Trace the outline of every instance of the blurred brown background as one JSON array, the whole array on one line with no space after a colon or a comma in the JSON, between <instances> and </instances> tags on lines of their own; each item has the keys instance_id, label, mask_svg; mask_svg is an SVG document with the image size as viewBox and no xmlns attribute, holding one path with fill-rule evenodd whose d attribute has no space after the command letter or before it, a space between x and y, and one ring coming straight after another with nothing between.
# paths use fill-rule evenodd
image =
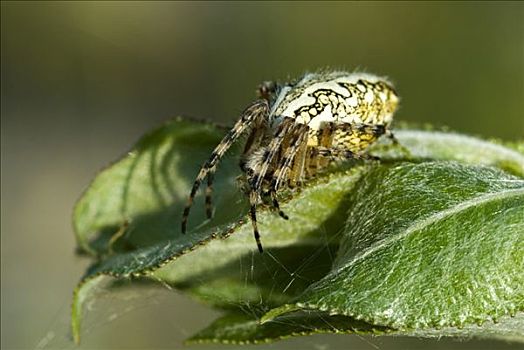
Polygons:
<instances>
[{"instance_id":1,"label":"blurred brown background","mask_svg":"<svg viewBox=\"0 0 524 350\"><path fill-rule=\"evenodd\" d=\"M125 152L140 135L170 117L181 114L231 123L253 96L257 84L263 80L292 78L306 71L324 67L352 70L357 67L392 78L403 100L397 120L445 125L462 132L511 140L524 137L524 4L516 2L386 2L307 2L303 3L181 2L1 2L1 147L2 151L1 246L1 342L2 348L71 348L67 325L72 289L89 262L76 256L70 220L73 204L98 169ZM113 295L95 306L94 316L88 318L81 348L116 348L181 347L181 340L209 322L218 314L171 291L140 289L137 294L153 296L130 302ZM475 341L466 343L398 338L366 338L355 336L316 336L282 342L260 348L363 349L449 348L514 347L503 342Z\"/></svg>"}]
</instances>

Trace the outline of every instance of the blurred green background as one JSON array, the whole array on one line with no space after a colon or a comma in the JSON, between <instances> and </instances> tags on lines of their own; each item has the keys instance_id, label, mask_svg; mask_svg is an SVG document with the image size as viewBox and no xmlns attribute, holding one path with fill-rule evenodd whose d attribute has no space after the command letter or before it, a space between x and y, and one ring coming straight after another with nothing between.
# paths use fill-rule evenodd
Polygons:
<instances>
[{"instance_id":1,"label":"blurred green background","mask_svg":"<svg viewBox=\"0 0 524 350\"><path fill-rule=\"evenodd\" d=\"M232 123L245 105L249 103L259 82L270 79L284 80L318 68L361 69L392 78L403 101L396 120L445 125L461 132L510 140L524 137L524 3L515 2L314 2L294 3L201 2L1 2L1 174L2 178L1 217L1 348L74 348L68 339L67 326L72 289L89 262L76 256L70 220L73 204L96 171L125 152L140 135L172 116L183 115ZM212 320L217 314L173 291L139 288L137 302L111 295L95 306L94 315L88 321L81 348L123 348L180 347L181 341ZM371 338L355 336L317 336L283 342L259 348L371 349L515 347L502 342L476 341L466 343L398 338Z\"/></svg>"}]
</instances>

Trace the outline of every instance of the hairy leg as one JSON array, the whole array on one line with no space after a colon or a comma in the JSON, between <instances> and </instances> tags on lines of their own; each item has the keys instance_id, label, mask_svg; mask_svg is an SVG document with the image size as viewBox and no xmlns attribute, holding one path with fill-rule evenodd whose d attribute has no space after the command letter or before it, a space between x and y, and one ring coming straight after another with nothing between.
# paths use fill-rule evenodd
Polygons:
<instances>
[{"instance_id":1,"label":"hairy leg","mask_svg":"<svg viewBox=\"0 0 524 350\"><path fill-rule=\"evenodd\" d=\"M335 123L331 122L324 122L321 126L317 132L318 146L319 147L331 148L335 134L336 127ZM309 175L312 176L316 174L318 170L324 168L329 164L329 160L324 157L318 157L318 148L316 147L310 147L309 153L310 157L308 169L309 171Z\"/></svg>"},{"instance_id":2,"label":"hairy leg","mask_svg":"<svg viewBox=\"0 0 524 350\"><path fill-rule=\"evenodd\" d=\"M290 187L301 186L304 177L307 155L307 138L306 141L301 143L298 148L289 174L288 184Z\"/></svg>"},{"instance_id":3,"label":"hairy leg","mask_svg":"<svg viewBox=\"0 0 524 350\"><path fill-rule=\"evenodd\" d=\"M411 153L407 148L400 144L398 140L390 129L386 128L386 126L382 124L371 124L359 123L351 124L343 124L337 125L337 130L345 131L346 133L356 135L360 140L361 146L361 150L365 148L370 144L376 141L379 137L383 135L390 139L393 145L399 148L399 149L408 159L411 155Z\"/></svg>"},{"instance_id":4,"label":"hairy leg","mask_svg":"<svg viewBox=\"0 0 524 350\"><path fill-rule=\"evenodd\" d=\"M187 229L187 221L194 198L202 182L207 176L211 174L211 179L208 183L210 190L207 191L208 201L211 203L212 182L214 173L219 162L225 153L242 134L260 118L266 118L269 112L269 107L266 100L257 100L245 109L240 118L213 151L210 157L201 168L194 182L186 205L183 212L181 227L182 233L185 233ZM211 209L205 211L211 212Z\"/></svg>"},{"instance_id":5,"label":"hairy leg","mask_svg":"<svg viewBox=\"0 0 524 350\"><path fill-rule=\"evenodd\" d=\"M384 124L378 124L356 123L341 123L334 126L337 131L342 131L348 134L353 134L359 136L367 136L377 138L387 133L388 132Z\"/></svg>"},{"instance_id":6,"label":"hairy leg","mask_svg":"<svg viewBox=\"0 0 524 350\"><path fill-rule=\"evenodd\" d=\"M289 218L280 208L280 206L278 200L276 196L277 195L276 192L271 189L270 190L270 195L272 200L272 204L273 206L277 211L280 217L281 217L286 220L290 219Z\"/></svg>"},{"instance_id":7,"label":"hairy leg","mask_svg":"<svg viewBox=\"0 0 524 350\"><path fill-rule=\"evenodd\" d=\"M387 132L384 125L378 125L358 123L352 123L336 124L332 122L327 122L322 124L317 134L318 146L309 148L309 167L308 165L309 174L315 174L317 170L324 168L333 160L360 159L374 160L379 158L364 153L365 148L381 135Z\"/></svg>"},{"instance_id":8,"label":"hairy leg","mask_svg":"<svg viewBox=\"0 0 524 350\"><path fill-rule=\"evenodd\" d=\"M262 183L264 179L269 167L272 162L274 157L278 153L287 133L293 125L294 120L290 118L285 118L277 129L273 138L261 155L261 158L256 160L256 163L252 164L248 164L248 170L252 170L248 177L248 181L250 185L250 192L249 196L250 204L250 214L254 235L259 252L264 252L260 240L260 235L258 229L256 213L256 207L258 203L262 187Z\"/></svg>"},{"instance_id":9,"label":"hairy leg","mask_svg":"<svg viewBox=\"0 0 524 350\"><path fill-rule=\"evenodd\" d=\"M379 158L363 152L359 153L354 152L346 149L338 148L330 148L318 147L318 156L323 157L330 158L334 160L360 159L367 160L379 160Z\"/></svg>"},{"instance_id":10,"label":"hairy leg","mask_svg":"<svg viewBox=\"0 0 524 350\"><path fill-rule=\"evenodd\" d=\"M265 193L265 195L269 195L271 199L273 208L277 210L279 216L287 220L288 216L281 210L277 197L277 192L280 182L287 179L286 174L294 158L297 148L307 135L307 126L300 124L294 124L290 129L287 136L283 142L276 160L276 166L270 175L269 187Z\"/></svg>"},{"instance_id":11,"label":"hairy leg","mask_svg":"<svg viewBox=\"0 0 524 350\"><path fill-rule=\"evenodd\" d=\"M213 211L212 198L213 188L214 174L216 170L215 166L209 173L207 177L207 186L205 192L205 207L206 215L208 219L212 217Z\"/></svg>"},{"instance_id":12,"label":"hairy leg","mask_svg":"<svg viewBox=\"0 0 524 350\"><path fill-rule=\"evenodd\" d=\"M274 135L268 146L265 149L258 163L252 165L253 175L251 180L253 189L259 191L268 170L275 157L280 151L283 143L286 137L289 137L289 133L293 128L295 121L291 118L285 118L276 130Z\"/></svg>"},{"instance_id":13,"label":"hairy leg","mask_svg":"<svg viewBox=\"0 0 524 350\"><path fill-rule=\"evenodd\" d=\"M293 135L292 139L289 146L284 153L282 158L275 171L273 174L270 187L272 192L277 192L281 184L288 179L288 175L296 155L298 149L303 143L307 142L308 130L309 130L306 124L297 124L292 131Z\"/></svg>"}]
</instances>

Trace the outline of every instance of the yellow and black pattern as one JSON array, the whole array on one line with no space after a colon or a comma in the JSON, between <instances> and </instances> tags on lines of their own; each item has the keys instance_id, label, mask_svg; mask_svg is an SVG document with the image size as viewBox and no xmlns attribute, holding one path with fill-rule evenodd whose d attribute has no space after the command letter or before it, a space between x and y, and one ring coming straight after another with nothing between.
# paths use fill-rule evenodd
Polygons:
<instances>
[{"instance_id":1,"label":"yellow and black pattern","mask_svg":"<svg viewBox=\"0 0 524 350\"><path fill-rule=\"evenodd\" d=\"M280 209L277 197L279 189L283 186L296 186L326 167L332 160L351 159L377 159L364 151L383 134L395 140L389 128L398 103L398 98L390 82L385 79L366 73L324 72L323 73L307 74L295 83L281 85L271 82L266 82L261 85L258 92L261 99L255 101L242 113L241 117L215 149L208 160L201 168L195 180L184 211L182 221L182 233L186 232L189 212L201 183L207 179L206 198L206 212L209 218L212 213L212 203L211 199L214 174L219 161L235 141L244 134L248 136L240 164L245 176L250 207L250 214L255 238L259 251L263 252L257 223L256 206L268 197L272 205L284 219L289 219Z\"/></svg>"}]
</instances>

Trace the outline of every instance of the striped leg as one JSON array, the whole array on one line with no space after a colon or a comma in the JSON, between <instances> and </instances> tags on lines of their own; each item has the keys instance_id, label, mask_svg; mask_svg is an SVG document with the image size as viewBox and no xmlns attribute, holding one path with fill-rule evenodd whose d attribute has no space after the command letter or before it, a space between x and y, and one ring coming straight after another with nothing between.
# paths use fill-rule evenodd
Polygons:
<instances>
[{"instance_id":1,"label":"striped leg","mask_svg":"<svg viewBox=\"0 0 524 350\"><path fill-rule=\"evenodd\" d=\"M375 156L370 155L366 153L356 153L352 151L346 149L336 148L330 148L318 147L318 155L321 157L325 157L330 158L335 160L340 159L354 159L375 160L379 160L379 158Z\"/></svg>"},{"instance_id":2,"label":"striped leg","mask_svg":"<svg viewBox=\"0 0 524 350\"><path fill-rule=\"evenodd\" d=\"M307 127L302 124L295 125L291 131L291 139L288 147L279 162L277 169L273 172L268 193L271 197L273 207L278 211L279 216L286 220L290 219L281 209L277 197L277 190L281 180L285 181L285 175L289 169L296 153L296 150L307 135ZM306 130L300 134L301 129Z\"/></svg>"},{"instance_id":3,"label":"striped leg","mask_svg":"<svg viewBox=\"0 0 524 350\"><path fill-rule=\"evenodd\" d=\"M271 182L271 191L276 193L282 182L286 181L288 176L288 172L291 170L292 164L297 153L297 149L301 146L303 142L307 140L308 133L308 129L307 125L303 124L297 124L292 131L294 136L281 161L273 175Z\"/></svg>"},{"instance_id":4,"label":"striped leg","mask_svg":"<svg viewBox=\"0 0 524 350\"><path fill-rule=\"evenodd\" d=\"M308 146L307 148L307 139L306 142L302 142L297 149L296 155L294 156L294 160L289 173L288 184L291 187L301 186L303 182L305 176L304 176L306 164Z\"/></svg>"},{"instance_id":5,"label":"striped leg","mask_svg":"<svg viewBox=\"0 0 524 350\"><path fill-rule=\"evenodd\" d=\"M264 100L257 100L244 110L240 119L236 122L234 126L226 135L213 151L210 158L208 160L201 168L194 182L185 208L184 209L182 217L181 228L182 233L185 233L187 229L187 221L194 198L202 182L207 176L211 174L211 178L208 182L210 190L207 191L209 204L211 204L211 198L213 175L216 170L217 165L225 153L238 138L254 123L259 119L267 116L269 112L268 102ZM208 213L212 211L209 208Z\"/></svg>"},{"instance_id":6,"label":"striped leg","mask_svg":"<svg viewBox=\"0 0 524 350\"><path fill-rule=\"evenodd\" d=\"M336 132L345 134L347 136L353 137L359 141L355 146L361 146L364 148L371 143L375 142L379 137L387 133L385 125L381 124L352 123L344 123L335 125Z\"/></svg>"},{"instance_id":7,"label":"striped leg","mask_svg":"<svg viewBox=\"0 0 524 350\"><path fill-rule=\"evenodd\" d=\"M381 136L384 135L389 139L390 139L393 145L399 148L400 151L405 157L410 158L412 153L405 147L401 145L391 130L387 128L384 124L347 123L343 124L336 125L336 129L346 133L348 135L355 135L359 137L362 142L362 150L368 145L372 143Z\"/></svg>"},{"instance_id":8,"label":"striped leg","mask_svg":"<svg viewBox=\"0 0 524 350\"><path fill-rule=\"evenodd\" d=\"M269 196L271 200L271 204L273 208L273 209L277 211L279 216L286 220L290 219L289 218L281 209L277 197L277 193L273 190L270 188L264 191L263 196L265 197Z\"/></svg>"},{"instance_id":9,"label":"striped leg","mask_svg":"<svg viewBox=\"0 0 524 350\"><path fill-rule=\"evenodd\" d=\"M275 156L280 150L280 148L289 130L293 128L294 119L290 118L285 118L280 125L275 133L273 138L265 150L262 156L260 163L255 166L253 176L251 180L252 184L252 188L259 191L268 169L273 160Z\"/></svg>"},{"instance_id":10,"label":"striped leg","mask_svg":"<svg viewBox=\"0 0 524 350\"><path fill-rule=\"evenodd\" d=\"M260 240L260 236L257 223L256 210L256 205L258 200L258 196L256 192L252 191L251 190L249 198L250 202L250 216L252 224L254 235L255 240L259 251L261 253L263 253L263 248Z\"/></svg>"},{"instance_id":11,"label":"striped leg","mask_svg":"<svg viewBox=\"0 0 524 350\"><path fill-rule=\"evenodd\" d=\"M341 124L336 124L334 129L338 130L343 131L349 134L351 133L356 134L360 136L364 135L368 135L377 138L385 134L392 134L386 130L386 126L383 124L378 124L356 123L343 123Z\"/></svg>"},{"instance_id":12,"label":"striped leg","mask_svg":"<svg viewBox=\"0 0 524 350\"><path fill-rule=\"evenodd\" d=\"M376 159L376 157L369 156L365 156L364 152L371 144L375 143L380 136L386 134L386 126L382 124L349 123L348 123L335 124L335 135L332 146L326 148L332 149L330 157L329 155L328 157L325 151L323 157L349 159Z\"/></svg>"},{"instance_id":13,"label":"striped leg","mask_svg":"<svg viewBox=\"0 0 524 350\"><path fill-rule=\"evenodd\" d=\"M260 140L263 136L265 128L267 128L267 121L261 118L254 120L252 124L256 124L251 128L252 131L249 135L248 139L244 148L243 158L250 154L255 145L257 145ZM218 166L216 166L210 169L209 169L207 185L205 193L205 199L206 215L208 219L212 217L213 212L212 201L214 175ZM243 166L241 163L241 169Z\"/></svg>"},{"instance_id":14,"label":"striped leg","mask_svg":"<svg viewBox=\"0 0 524 350\"><path fill-rule=\"evenodd\" d=\"M274 208L278 211L279 216L286 220L290 219L289 218L280 208L280 206L278 200L276 196L276 192L274 190L270 189L270 195L272 200L272 204Z\"/></svg>"},{"instance_id":15,"label":"striped leg","mask_svg":"<svg viewBox=\"0 0 524 350\"><path fill-rule=\"evenodd\" d=\"M332 122L323 123L317 133L318 145L320 147L330 148L332 145L333 139L335 135L336 125ZM309 151L310 152L309 156L310 156L308 167L308 175L311 176L315 175L319 169L326 167L330 161L318 156L318 149L315 147L311 147Z\"/></svg>"},{"instance_id":16,"label":"striped leg","mask_svg":"<svg viewBox=\"0 0 524 350\"><path fill-rule=\"evenodd\" d=\"M214 174L216 170L215 166L213 169L209 171L209 173L207 177L207 186L205 192L205 205L206 215L209 220L212 216L213 212L212 199L213 188Z\"/></svg>"},{"instance_id":17,"label":"striped leg","mask_svg":"<svg viewBox=\"0 0 524 350\"><path fill-rule=\"evenodd\" d=\"M250 203L250 214L254 235L259 252L262 253L263 249L260 239L260 235L258 229L256 213L256 208L260 195L262 184L270 164L272 163L274 157L278 153L288 131L292 127L294 120L290 118L283 121L278 128L273 138L263 153L259 163L255 164L252 174L250 174L249 183L251 188L249 197Z\"/></svg>"}]
</instances>

